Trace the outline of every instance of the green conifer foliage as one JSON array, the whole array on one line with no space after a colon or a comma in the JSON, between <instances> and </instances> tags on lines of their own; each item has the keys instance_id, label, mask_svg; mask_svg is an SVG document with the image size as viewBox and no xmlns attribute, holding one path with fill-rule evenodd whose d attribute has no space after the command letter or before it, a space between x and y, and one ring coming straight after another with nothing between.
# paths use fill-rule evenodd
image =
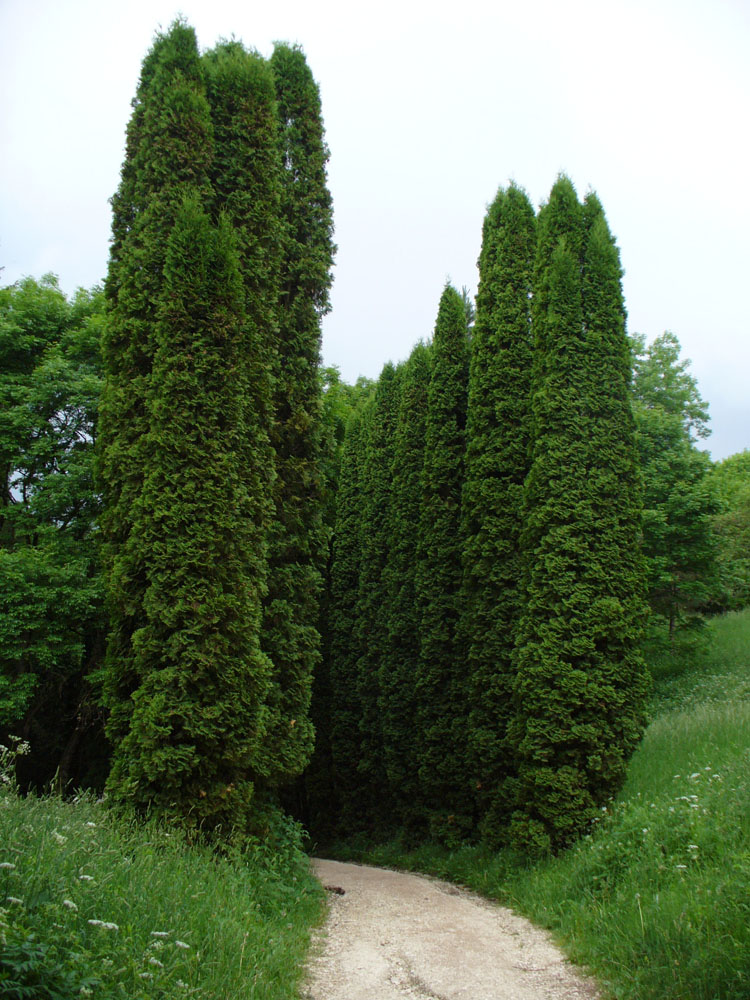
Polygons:
<instances>
[{"instance_id":1,"label":"green conifer foliage","mask_svg":"<svg viewBox=\"0 0 750 1000\"><path fill-rule=\"evenodd\" d=\"M381 372L365 426L362 483L361 562L358 586L356 634L359 653L357 676L361 737L358 767L364 800L363 813L370 823L391 819L385 806L386 787L380 681L381 667L387 670L389 605L386 571L389 563L392 489L392 468L394 456L396 422L400 403L401 369L388 362Z\"/></svg>"},{"instance_id":2,"label":"green conifer foliage","mask_svg":"<svg viewBox=\"0 0 750 1000\"><path fill-rule=\"evenodd\" d=\"M278 44L270 61L276 91L281 170L281 211L284 224L271 435L275 456L274 516L269 538L268 583L262 643L274 666L273 713L268 739L275 762L274 781L287 782L302 772L312 753L314 735L309 713L313 672L320 659L319 602L325 553L325 534L322 519L321 445L320 320L329 307L332 259L332 204L326 181L327 148L324 139L319 93L301 48Z\"/></svg>"},{"instance_id":3,"label":"green conifer foliage","mask_svg":"<svg viewBox=\"0 0 750 1000\"><path fill-rule=\"evenodd\" d=\"M421 496L421 479L424 457L427 399L430 376L430 349L420 342L415 347L403 369L400 403L396 420L391 477L391 501L387 530L389 541L388 561L384 571L387 601L383 614L387 614L387 641L384 659L379 664L378 673L385 770L399 821L413 825L418 796L415 671L420 649L420 624L416 601L417 534L416 527L419 523Z\"/></svg>"},{"instance_id":4,"label":"green conifer foliage","mask_svg":"<svg viewBox=\"0 0 750 1000\"><path fill-rule=\"evenodd\" d=\"M224 218L214 228L196 195L186 198L169 238L157 319L150 402L149 465L134 516L133 534L149 552L143 623L133 638L137 674L142 680L133 697L133 712L129 732L117 749L108 788L142 810L149 808L194 829L249 829L253 770L264 735L264 715L270 668L259 647L262 575L257 572L256 536L244 470L246 400L236 389L234 374L242 366L244 296L232 230Z\"/></svg>"},{"instance_id":5,"label":"green conifer foliage","mask_svg":"<svg viewBox=\"0 0 750 1000\"><path fill-rule=\"evenodd\" d=\"M157 303L161 294L167 241L186 190L196 190L207 196L213 141L194 31L182 22L176 22L167 34L159 35L144 63L128 133L121 185L113 200L113 240L106 289L109 313L103 344L106 381L101 405L99 475L106 497L106 510L102 519L103 559L109 596L111 627L104 680L105 699L110 711L108 733L116 743L127 733L133 704L130 696L139 684L132 647L132 636L142 623L148 554L133 533L134 513L151 457L143 450L149 428L148 396L150 391Z\"/></svg>"},{"instance_id":6,"label":"green conifer foliage","mask_svg":"<svg viewBox=\"0 0 750 1000\"><path fill-rule=\"evenodd\" d=\"M341 469L343 446L352 417L366 402L370 395L371 381L361 377L355 386L343 382L337 367L327 367L320 370L320 378L323 389L321 466L323 486L322 516L326 538L326 561L320 606L319 629L321 640L321 660L315 671L310 710L310 715L315 731L315 749L302 781L298 785L298 815L312 836L327 841L336 832L338 807L335 793L331 733L332 716L337 694L332 685L331 671L332 653L332 595L331 591L336 523L337 493L342 482Z\"/></svg>"},{"instance_id":7,"label":"green conifer foliage","mask_svg":"<svg viewBox=\"0 0 750 1000\"><path fill-rule=\"evenodd\" d=\"M500 190L484 221L476 320L471 339L465 478L462 497L463 565L463 604L462 632L470 678L470 732L472 767L484 838L494 843L508 821L513 791L506 786L515 761L507 740L507 725L512 715L513 653L514 632L521 609L519 539L523 483L528 470L531 359L531 295L535 240L535 213L526 195L516 186Z\"/></svg>"},{"instance_id":8,"label":"green conifer foliage","mask_svg":"<svg viewBox=\"0 0 750 1000\"><path fill-rule=\"evenodd\" d=\"M246 400L245 437L240 443L248 500L247 515L253 527L254 574L260 586L268 586L268 538L274 515L274 455L270 441L273 430L273 374L278 322L278 299L284 228L281 217L281 171L277 147L277 120L274 80L268 62L236 42L223 43L204 55L203 64L215 138L215 154L212 166L213 217L225 213L235 232L244 299L243 343L233 375L236 392ZM288 770L285 754L270 735L281 723L277 710L271 710L270 702L279 703L278 684L272 684L268 691L269 706L266 737L255 758L255 767L265 786L276 786L279 776ZM285 731L295 732L295 727L304 732L310 727L305 713L294 713L284 720Z\"/></svg>"},{"instance_id":9,"label":"green conifer foliage","mask_svg":"<svg viewBox=\"0 0 750 1000\"><path fill-rule=\"evenodd\" d=\"M587 828L598 807L617 791L624 777L626 762L641 733L646 671L637 650L643 614L643 568L639 548L640 498L633 423L629 402L630 365L625 331L619 255L598 203L591 197L582 208L568 179L560 178L540 215L533 316L536 354L532 389L533 439L531 468L525 484L522 544L526 604L518 628L515 690L516 714L511 726L519 757L519 807L513 818L514 840L528 851L558 850Z\"/></svg>"},{"instance_id":10,"label":"green conifer foliage","mask_svg":"<svg viewBox=\"0 0 750 1000\"><path fill-rule=\"evenodd\" d=\"M433 341L432 371L429 385L419 530L416 592L420 618L420 650L416 682L418 707L420 792L432 835L452 842L474 826L468 777L466 670L458 649L457 632L460 610L461 569L460 504L463 475L468 373L467 323L463 301L454 287L447 285L441 297Z\"/></svg>"},{"instance_id":11,"label":"green conifer foliage","mask_svg":"<svg viewBox=\"0 0 750 1000\"><path fill-rule=\"evenodd\" d=\"M362 479L364 461L363 448L363 415L355 412L348 423L342 449L340 486L337 495L331 571L330 615L330 671L332 698L330 709L331 725L330 735L334 798L337 803L342 829L349 830L361 828L360 787L358 768L360 753L360 736L359 721L361 713L357 681L359 649L356 631L358 590L362 556L362 534L361 527L364 499Z\"/></svg>"}]
</instances>

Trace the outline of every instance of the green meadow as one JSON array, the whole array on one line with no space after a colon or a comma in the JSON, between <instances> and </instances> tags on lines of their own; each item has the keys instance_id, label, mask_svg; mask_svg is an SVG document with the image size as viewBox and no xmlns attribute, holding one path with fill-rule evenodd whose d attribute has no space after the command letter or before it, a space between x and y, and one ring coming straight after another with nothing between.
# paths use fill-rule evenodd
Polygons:
<instances>
[{"instance_id":1,"label":"green meadow","mask_svg":"<svg viewBox=\"0 0 750 1000\"><path fill-rule=\"evenodd\" d=\"M137 1000L189 997L213 1000L281 1000L294 997L311 928L322 917L323 891L310 873L308 860L299 847L299 833L293 825L282 826L264 847L219 856L208 848L186 845L183 839L155 826L122 821L88 797L69 804L55 797L19 799L7 786L0 801L0 997L4 1000L71 1000L78 997Z\"/></svg>"}]
</instances>

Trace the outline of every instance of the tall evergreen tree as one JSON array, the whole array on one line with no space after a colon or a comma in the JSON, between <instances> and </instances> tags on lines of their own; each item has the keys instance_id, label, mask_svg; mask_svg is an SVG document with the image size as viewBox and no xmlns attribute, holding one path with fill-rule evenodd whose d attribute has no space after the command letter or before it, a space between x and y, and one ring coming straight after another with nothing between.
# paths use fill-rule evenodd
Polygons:
<instances>
[{"instance_id":1,"label":"tall evergreen tree","mask_svg":"<svg viewBox=\"0 0 750 1000\"><path fill-rule=\"evenodd\" d=\"M358 770L361 743L359 722L361 715L357 670L360 652L357 631L357 603L362 557L362 515L365 496L362 483L364 460L363 448L364 422L362 413L354 413L350 419L342 449L340 487L337 495L335 527L332 550L330 609L330 672L332 693L330 735L334 798L337 803L342 830L360 829L363 816L360 800L360 781Z\"/></svg>"},{"instance_id":2,"label":"tall evergreen tree","mask_svg":"<svg viewBox=\"0 0 750 1000\"><path fill-rule=\"evenodd\" d=\"M332 204L326 181L327 148L324 139L319 92L301 48L277 44L270 61L278 107L278 137L281 167L281 211L284 224L275 362L271 440L275 455L274 515L269 541L269 576L263 628L263 645L275 668L268 741L276 763L273 779L277 782L289 781L302 772L312 753L314 734L309 715L313 670L320 659L319 602L325 553L325 535L322 520L321 446L320 319L329 308L333 246Z\"/></svg>"},{"instance_id":3,"label":"tall evergreen tree","mask_svg":"<svg viewBox=\"0 0 750 1000\"><path fill-rule=\"evenodd\" d=\"M174 818L191 829L245 832L255 824L252 777L263 742L270 668L259 647L262 579L256 571L255 532L245 473L247 400L236 390L235 373L242 365L244 296L233 232L225 218L214 228L196 195L186 198L169 238L158 312L150 399L149 464L131 531L149 552L143 623L132 639L140 685L135 692L129 731L117 748L109 788L139 808Z\"/></svg>"},{"instance_id":4,"label":"tall evergreen tree","mask_svg":"<svg viewBox=\"0 0 750 1000\"><path fill-rule=\"evenodd\" d=\"M458 839L474 826L468 777L466 671L458 649L457 634L460 606L461 571L460 504L463 475L468 373L467 321L463 301L457 291L448 284L441 295L433 342L432 371L429 385L419 529L416 592L420 618L420 651L416 679L420 741L418 758L420 790L431 835L450 841Z\"/></svg>"},{"instance_id":5,"label":"tall evergreen tree","mask_svg":"<svg viewBox=\"0 0 750 1000\"><path fill-rule=\"evenodd\" d=\"M278 299L285 228L281 215L281 170L277 146L277 120L274 78L267 62L235 41L218 45L202 57L215 141L215 153L211 167L213 219L225 214L235 233L243 291L242 343L233 375L235 390L246 403L245 436L238 443L247 495L245 532L253 527L248 552L254 578L265 593L268 582L268 538L274 519L274 491L276 484L271 438L274 422L273 383L278 322ZM268 688L266 735L255 756L256 775L266 788L273 788L288 770L285 752L271 736L282 724L278 710L279 694L276 680ZM293 713L282 723L286 730L310 728L306 712Z\"/></svg>"},{"instance_id":6,"label":"tall evergreen tree","mask_svg":"<svg viewBox=\"0 0 750 1000\"><path fill-rule=\"evenodd\" d=\"M320 609L321 660L315 672L310 711L310 716L315 729L315 749L299 791L298 814L313 837L330 838L336 830L338 807L335 786L332 741L332 720L338 694L332 683L333 628L332 579L335 561L337 495L340 487L344 488L341 474L342 456L348 428L355 413L366 404L373 383L362 376L355 385L345 384L335 366L321 370L321 382L323 386L323 424L322 467L323 491L322 516L325 529L327 555Z\"/></svg>"},{"instance_id":7,"label":"tall evergreen tree","mask_svg":"<svg viewBox=\"0 0 750 1000\"><path fill-rule=\"evenodd\" d=\"M102 344L106 377L101 406L99 473L107 500L102 520L103 554L111 621L104 678L104 693L109 712L108 734L117 745L128 732L133 708L132 695L140 683L132 637L142 625L148 554L134 528L134 512L141 495L150 457L146 449L150 418L148 405L158 302L161 296L167 242L178 211L188 190L209 196L208 174L213 153L213 138L195 35L190 27L177 21L166 34L159 35L144 62L129 127L120 187L113 199L113 236L106 288L109 315Z\"/></svg>"},{"instance_id":8,"label":"tall evergreen tree","mask_svg":"<svg viewBox=\"0 0 750 1000\"><path fill-rule=\"evenodd\" d=\"M361 740L358 766L364 799L363 810L365 819L372 824L391 818L386 807L387 795L381 710L380 668L386 669L388 650L388 594L386 574L389 558L391 540L389 531L392 496L392 469L394 454L396 422L399 408L401 371L389 362L381 372L365 426L362 478L361 564L358 584L357 613L355 632L359 653L357 672Z\"/></svg>"},{"instance_id":9,"label":"tall evergreen tree","mask_svg":"<svg viewBox=\"0 0 750 1000\"><path fill-rule=\"evenodd\" d=\"M259 647L274 469L268 431L273 418L270 370L275 341L283 231L280 213L280 173L274 79L266 62L234 42L221 45L200 60L192 30L180 22L158 40L145 62L131 127L122 183L115 201L113 253L108 281L112 323L105 350L108 369L102 473L109 500L105 528L114 624L104 684L116 753L108 787L115 796L209 831L260 829L258 790L273 786L286 765L268 734L276 719L271 663Z\"/></svg>"},{"instance_id":10,"label":"tall evergreen tree","mask_svg":"<svg viewBox=\"0 0 750 1000\"><path fill-rule=\"evenodd\" d=\"M532 402L533 428L532 465L525 484L522 544L526 603L518 629L515 694L516 713L511 726L519 757L518 807L513 819L514 840L527 850L559 849L587 828L597 808L621 786L628 758L640 736L646 678L637 646L643 615L643 567L639 549L640 488L629 399L630 360L625 331L619 255L598 202L592 197L581 207L569 179L561 177L540 214L533 313L535 358Z\"/></svg>"},{"instance_id":11,"label":"tall evergreen tree","mask_svg":"<svg viewBox=\"0 0 750 1000\"><path fill-rule=\"evenodd\" d=\"M415 820L415 810L418 800L417 748L419 736L415 729L416 710L415 670L420 650L420 623L416 601L417 535L415 528L419 523L421 495L421 480L424 457L428 386L430 378L430 349L422 342L415 347L403 369L401 395L396 421L391 476L391 502L387 527L389 550L384 575L387 602L380 613L387 616L387 637L385 650L378 669L385 772L399 821L411 827Z\"/></svg>"},{"instance_id":12,"label":"tall evergreen tree","mask_svg":"<svg viewBox=\"0 0 750 1000\"><path fill-rule=\"evenodd\" d=\"M508 784L513 772L513 755L507 741L507 727L512 714L513 665L512 660L514 633L521 610L519 537L523 483L528 470L531 358L531 294L535 241L535 213L526 195L516 186L498 192L484 222L476 319L471 340L465 478L462 497L463 575L462 633L470 679L470 737L472 776L475 783L484 837L494 843L509 819L514 794Z\"/></svg>"}]
</instances>

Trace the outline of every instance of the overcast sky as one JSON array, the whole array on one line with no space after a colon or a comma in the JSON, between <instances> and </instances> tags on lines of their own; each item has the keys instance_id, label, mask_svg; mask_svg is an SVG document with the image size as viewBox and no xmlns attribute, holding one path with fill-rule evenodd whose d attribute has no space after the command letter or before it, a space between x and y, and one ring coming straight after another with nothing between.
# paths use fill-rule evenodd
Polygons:
<instances>
[{"instance_id":1,"label":"overcast sky","mask_svg":"<svg viewBox=\"0 0 750 1000\"><path fill-rule=\"evenodd\" d=\"M568 173L582 198L590 187L598 192L621 250L630 329L650 339L669 329L678 336L710 407L714 434L707 445L716 459L750 446L750 193L750 3L746 0L463 0L455 3L383 0L369 6L342 0L281 0L275 4L230 0L0 0L0 263L2 284L53 270L66 292L101 281L106 271L110 221L109 199L118 185L125 129L143 58L158 27L166 28L180 11L195 28L202 49L233 35L268 56L275 39L301 43L322 92L338 247L332 313L324 321L323 356L351 382L360 374L376 377L386 361L405 359L416 340L430 337L445 279L475 292L483 216L498 187L515 179L539 206L560 171Z\"/></svg>"}]
</instances>

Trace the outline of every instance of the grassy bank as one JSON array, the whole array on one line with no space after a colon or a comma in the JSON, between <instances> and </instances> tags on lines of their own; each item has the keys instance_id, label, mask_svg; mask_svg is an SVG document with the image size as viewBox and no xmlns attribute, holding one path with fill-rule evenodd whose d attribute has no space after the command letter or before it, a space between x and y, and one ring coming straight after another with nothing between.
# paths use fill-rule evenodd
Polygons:
<instances>
[{"instance_id":1,"label":"grassy bank","mask_svg":"<svg viewBox=\"0 0 750 1000\"><path fill-rule=\"evenodd\" d=\"M427 872L458 881L519 910L551 930L573 960L590 968L608 993L619 1000L746 1000L750 993L750 609L711 621L706 646L687 657L667 657L656 667L652 721L630 767L627 783L620 796L602 815L589 836L560 857L528 866L508 851L494 854L473 846L450 852L429 846L407 852L397 843L373 847L360 842L339 847L338 856Z\"/></svg>"},{"instance_id":2,"label":"grassy bank","mask_svg":"<svg viewBox=\"0 0 750 1000\"><path fill-rule=\"evenodd\" d=\"M177 837L149 826L123 824L90 799L68 804L55 798L21 799L10 791L0 794L0 999L67 1000L74 997L115 998L205 998L209 1000L282 1000L296 996L297 978L308 945L309 927L322 916L322 890L310 875L308 861L298 847L296 830L281 823L274 846L220 858L205 848L187 846Z\"/></svg>"}]
</instances>

